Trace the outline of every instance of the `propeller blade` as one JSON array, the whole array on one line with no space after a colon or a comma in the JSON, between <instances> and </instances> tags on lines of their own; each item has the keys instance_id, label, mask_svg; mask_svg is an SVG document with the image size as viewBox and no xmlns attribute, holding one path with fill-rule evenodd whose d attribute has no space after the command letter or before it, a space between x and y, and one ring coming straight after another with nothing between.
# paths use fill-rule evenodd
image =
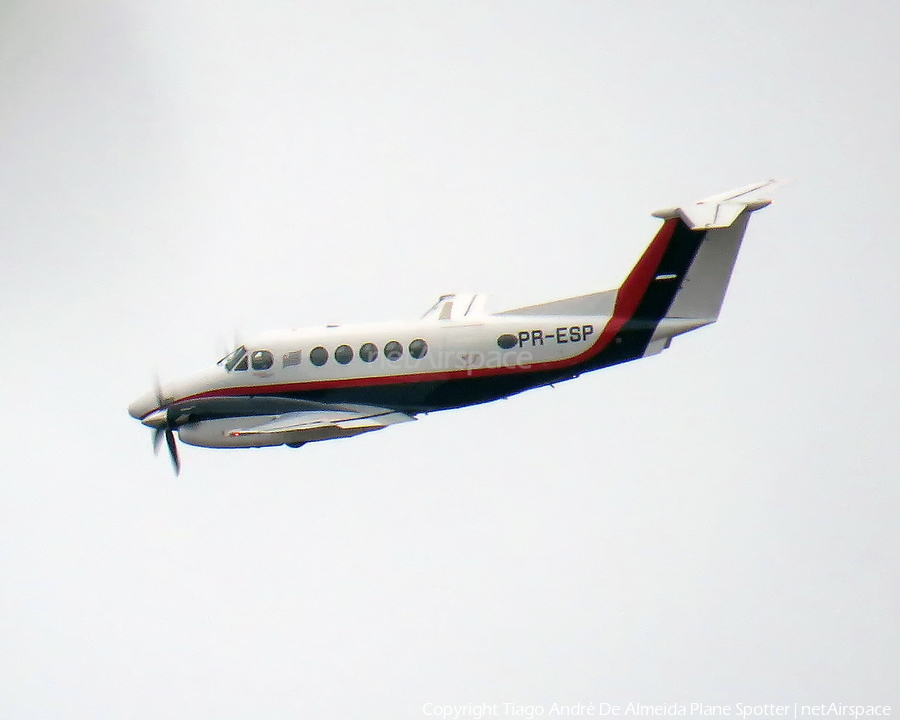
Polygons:
<instances>
[{"instance_id":1,"label":"propeller blade","mask_svg":"<svg viewBox=\"0 0 900 720\"><path fill-rule=\"evenodd\" d=\"M174 433L171 428L166 428L165 432L165 436L176 477L180 474L180 461L178 455L176 441L174 435Z\"/></svg>"},{"instance_id":2,"label":"propeller blade","mask_svg":"<svg viewBox=\"0 0 900 720\"><path fill-rule=\"evenodd\" d=\"M154 376L154 394L157 401L158 407L161 408L164 406L164 398L161 386L158 375Z\"/></svg>"},{"instance_id":3,"label":"propeller blade","mask_svg":"<svg viewBox=\"0 0 900 720\"><path fill-rule=\"evenodd\" d=\"M177 426L177 414L167 403L158 376L154 380L154 393L159 409L165 409L165 424L156 426L154 430L153 443L154 453L158 454L164 436L168 447L169 453L176 476L180 474L180 464L174 430ZM168 398L170 404L174 399Z\"/></svg>"},{"instance_id":4,"label":"propeller blade","mask_svg":"<svg viewBox=\"0 0 900 720\"><path fill-rule=\"evenodd\" d=\"M153 443L154 454L158 454L165 432L164 428L159 427L154 430Z\"/></svg>"}]
</instances>

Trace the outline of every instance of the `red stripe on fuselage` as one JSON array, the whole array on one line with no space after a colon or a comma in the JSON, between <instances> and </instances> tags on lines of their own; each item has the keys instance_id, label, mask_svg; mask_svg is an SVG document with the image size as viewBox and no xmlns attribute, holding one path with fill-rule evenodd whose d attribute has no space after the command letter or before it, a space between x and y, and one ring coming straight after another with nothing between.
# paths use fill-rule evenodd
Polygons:
<instances>
[{"instance_id":1,"label":"red stripe on fuselage","mask_svg":"<svg viewBox=\"0 0 900 720\"><path fill-rule=\"evenodd\" d=\"M207 391L184 397L182 401L204 398L252 395L274 395L326 389L447 381L455 379L562 369L579 364L595 356L604 350L627 322L633 317L654 277L661 261L669 245L679 220L671 219L666 221L628 276L618 292L613 316L597 339L587 350L571 358L524 365L489 368L479 368L416 373L412 374L324 380L310 380L284 384L233 387Z\"/></svg>"},{"instance_id":2,"label":"red stripe on fuselage","mask_svg":"<svg viewBox=\"0 0 900 720\"><path fill-rule=\"evenodd\" d=\"M680 221L675 218L666 221L618 291L613 316L585 359L597 354L605 349L626 323L633 317L656 274L658 268Z\"/></svg>"},{"instance_id":3,"label":"red stripe on fuselage","mask_svg":"<svg viewBox=\"0 0 900 720\"><path fill-rule=\"evenodd\" d=\"M627 320L632 318L651 283L655 277L658 268L673 236L680 220L676 219L671 219L666 221L631 272L619 290L616 301L614 316Z\"/></svg>"}]
</instances>

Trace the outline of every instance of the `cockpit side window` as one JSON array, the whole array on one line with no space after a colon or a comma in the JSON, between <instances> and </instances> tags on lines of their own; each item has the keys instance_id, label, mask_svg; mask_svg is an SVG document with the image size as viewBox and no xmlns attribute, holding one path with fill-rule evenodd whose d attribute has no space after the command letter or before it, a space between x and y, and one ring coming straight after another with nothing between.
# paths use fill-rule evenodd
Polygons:
<instances>
[{"instance_id":1,"label":"cockpit side window","mask_svg":"<svg viewBox=\"0 0 900 720\"><path fill-rule=\"evenodd\" d=\"M219 362L219 364L223 364L228 372L235 370L237 365L246 354L246 348L242 345L237 348ZM247 370L246 362L245 361L243 368L236 368Z\"/></svg>"},{"instance_id":2,"label":"cockpit side window","mask_svg":"<svg viewBox=\"0 0 900 720\"><path fill-rule=\"evenodd\" d=\"M273 354L267 350L255 350L251 356L251 364L254 371L266 370L272 367L274 360Z\"/></svg>"},{"instance_id":3,"label":"cockpit side window","mask_svg":"<svg viewBox=\"0 0 900 720\"><path fill-rule=\"evenodd\" d=\"M234 367L235 371L248 371L248 358L246 354L241 357L239 361Z\"/></svg>"}]
</instances>

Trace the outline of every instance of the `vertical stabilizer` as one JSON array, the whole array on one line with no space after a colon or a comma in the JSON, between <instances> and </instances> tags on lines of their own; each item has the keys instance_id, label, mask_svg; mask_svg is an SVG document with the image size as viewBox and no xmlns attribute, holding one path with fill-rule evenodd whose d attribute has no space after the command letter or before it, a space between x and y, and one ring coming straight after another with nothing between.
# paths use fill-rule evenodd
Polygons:
<instances>
[{"instance_id":1,"label":"vertical stabilizer","mask_svg":"<svg viewBox=\"0 0 900 720\"><path fill-rule=\"evenodd\" d=\"M661 324L660 333L670 336L677 333L669 333L665 331L666 320L684 320L695 321L690 329L714 322L718 317L751 213L768 205L772 200L760 196L761 191L771 189L784 181L769 180L710 197L689 206L658 211L652 214L669 222L677 218L694 233L702 233L702 238L694 256L679 284L678 288ZM669 321L668 326L674 329L679 323Z\"/></svg>"},{"instance_id":2,"label":"vertical stabilizer","mask_svg":"<svg viewBox=\"0 0 900 720\"><path fill-rule=\"evenodd\" d=\"M730 226L708 230L698 250L665 317L670 318L689 318L712 323L718 318L750 215L750 211L742 211Z\"/></svg>"},{"instance_id":3,"label":"vertical stabilizer","mask_svg":"<svg viewBox=\"0 0 900 720\"><path fill-rule=\"evenodd\" d=\"M680 242L686 262L673 271L658 266L648 292L662 292L654 286L669 284L668 303L664 312L658 314L652 335L644 353L645 356L655 354L668 347L673 337L715 322L718 318L750 216L753 212L770 204L771 200L759 194L785 182L769 180L710 197L689 206L670 208L654 212L654 216L665 220L661 236L667 226L674 226L671 242ZM629 285L630 276L619 292Z\"/></svg>"}]
</instances>

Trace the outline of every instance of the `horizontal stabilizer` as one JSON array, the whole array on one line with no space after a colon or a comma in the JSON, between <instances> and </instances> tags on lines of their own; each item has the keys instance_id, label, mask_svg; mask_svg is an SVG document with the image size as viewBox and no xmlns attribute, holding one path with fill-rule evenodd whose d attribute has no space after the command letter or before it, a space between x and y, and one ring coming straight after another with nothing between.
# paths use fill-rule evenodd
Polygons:
<instances>
[{"instance_id":1,"label":"horizontal stabilizer","mask_svg":"<svg viewBox=\"0 0 900 720\"><path fill-rule=\"evenodd\" d=\"M791 181L773 179L749 185L709 197L687 206L667 208L652 213L654 217L665 219L680 218L693 230L724 228L731 226L743 211L753 212L770 204L771 200L764 196L774 189Z\"/></svg>"}]
</instances>

